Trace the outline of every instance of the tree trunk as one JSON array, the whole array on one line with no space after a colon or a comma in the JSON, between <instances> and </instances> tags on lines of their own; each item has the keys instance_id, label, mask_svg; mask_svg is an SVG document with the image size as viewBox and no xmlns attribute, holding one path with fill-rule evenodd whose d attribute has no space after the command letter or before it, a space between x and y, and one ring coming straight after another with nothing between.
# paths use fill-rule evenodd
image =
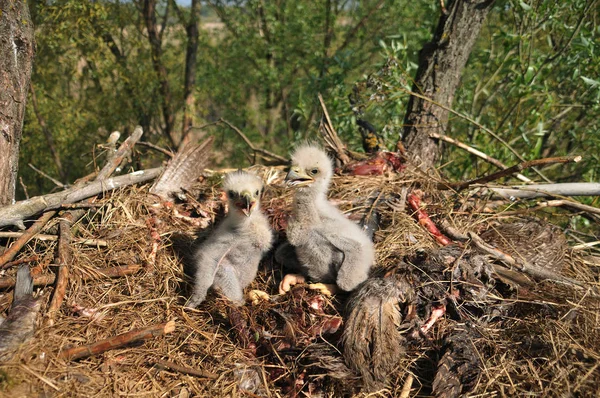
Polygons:
<instances>
[{"instance_id":1,"label":"tree trunk","mask_svg":"<svg viewBox=\"0 0 600 398\"><path fill-rule=\"evenodd\" d=\"M0 207L14 202L19 153L19 146L22 135L23 123L35 49L33 24L31 20L26 1L22 0L0 0Z\"/></svg>"},{"instance_id":2,"label":"tree trunk","mask_svg":"<svg viewBox=\"0 0 600 398\"><path fill-rule=\"evenodd\" d=\"M440 149L434 140L429 137L430 133L443 134L447 128L449 111L435 104L451 108L462 73L488 12L494 4L494 0L452 0L447 2L447 10L443 10L433 39L422 48L419 59L419 65L412 91L431 99L427 100L413 96L410 97L404 122L403 142L410 157L423 168L432 168L440 155Z\"/></svg>"},{"instance_id":3,"label":"tree trunk","mask_svg":"<svg viewBox=\"0 0 600 398\"><path fill-rule=\"evenodd\" d=\"M162 98L162 108L165 121L165 129L164 133L174 147L177 147L178 141L174 136L174 130L173 130L175 118L171 107L172 97L166 69L162 61L162 44L156 19L156 0L145 0L143 4L143 14L148 34L151 49L153 65L158 78L160 91Z\"/></svg>"},{"instance_id":4,"label":"tree trunk","mask_svg":"<svg viewBox=\"0 0 600 398\"><path fill-rule=\"evenodd\" d=\"M182 131L182 138L180 144L180 148L189 142L189 131L192 124L192 113L194 109L194 91L196 79L196 72L199 32L199 19L201 4L201 0L192 0L191 7L191 12L189 22L186 27L188 39L186 54L186 58L184 82L184 111Z\"/></svg>"}]
</instances>

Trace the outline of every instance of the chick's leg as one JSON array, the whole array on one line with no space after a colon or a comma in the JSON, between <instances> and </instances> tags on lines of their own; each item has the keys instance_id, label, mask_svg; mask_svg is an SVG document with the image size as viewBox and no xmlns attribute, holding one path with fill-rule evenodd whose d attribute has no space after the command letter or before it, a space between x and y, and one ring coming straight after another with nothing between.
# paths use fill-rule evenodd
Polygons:
<instances>
[{"instance_id":1,"label":"chick's leg","mask_svg":"<svg viewBox=\"0 0 600 398\"><path fill-rule=\"evenodd\" d=\"M220 289L221 293L237 305L241 305L244 303L243 290L236 272L232 266L228 265L221 265L216 273L213 287Z\"/></svg>"},{"instance_id":2,"label":"chick's leg","mask_svg":"<svg viewBox=\"0 0 600 398\"><path fill-rule=\"evenodd\" d=\"M185 305L190 308L194 308L196 307L205 300L208 290L214 282L214 265L212 264L199 261L197 267L198 267L195 274L193 290L190 298Z\"/></svg>"}]
</instances>

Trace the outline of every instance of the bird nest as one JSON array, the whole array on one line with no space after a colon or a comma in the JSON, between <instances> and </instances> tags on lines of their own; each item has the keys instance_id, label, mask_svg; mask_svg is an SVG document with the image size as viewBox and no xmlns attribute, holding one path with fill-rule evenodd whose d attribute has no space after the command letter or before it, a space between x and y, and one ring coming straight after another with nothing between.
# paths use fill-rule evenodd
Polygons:
<instances>
[{"instance_id":1,"label":"bird nest","mask_svg":"<svg viewBox=\"0 0 600 398\"><path fill-rule=\"evenodd\" d=\"M219 174L207 173L193 194L175 205L164 204L148 193L148 186L125 188L100 197L87 215L73 226L68 284L63 305L51 316L40 316L33 340L21 346L13 359L0 365L0 392L7 396L273 396L352 396L361 394L361 380L343 358L340 338L345 318L346 295L326 296L301 284L286 295L278 295L277 286L284 272L270 254L262 261L258 277L247 290L265 291L270 297L237 308L215 294L194 310L183 307L188 296L187 255L197 234L210 228L227 211L219 187ZM600 262L591 249L567 250L562 274L582 283L580 287L548 281L534 284L520 290L507 285L503 295L481 297L482 313L469 313L460 319L449 315L440 319L426 335L406 345L405 352L378 396L430 396L440 360L446 358L447 371L457 373L469 371L459 367L453 369L445 354L450 344L462 345L477 356L477 370L470 386L472 396L512 396L529 394L537 396L597 396L600 373L600 319L598 315L599 299L590 289L598 284ZM507 221L505 205L472 196L437 191L421 174L408 171L379 176L335 176L329 196L349 217L358 221L367 218L377 226L374 237L377 253L376 275L393 273L405 259L436 250L440 246L434 237L417 222L406 202L406 193L420 188L426 210L436 224L446 224L459 232L479 231L498 221ZM261 206L282 240L292 194L283 187L284 169L259 166L253 168L267 183ZM54 275L56 240L35 239L31 240L16 259L34 259L33 275ZM115 349L94 350L93 344L122 334L170 322L168 328L140 342ZM86 347L89 355L74 361L64 354L70 347ZM43 302L42 315L54 289L42 286L36 289ZM465 338L449 341L446 335L457 328L473 331ZM8 309L13 296L8 288L0 297L1 308ZM56 235L57 219L43 233ZM9 268L4 278L16 272Z\"/></svg>"}]
</instances>

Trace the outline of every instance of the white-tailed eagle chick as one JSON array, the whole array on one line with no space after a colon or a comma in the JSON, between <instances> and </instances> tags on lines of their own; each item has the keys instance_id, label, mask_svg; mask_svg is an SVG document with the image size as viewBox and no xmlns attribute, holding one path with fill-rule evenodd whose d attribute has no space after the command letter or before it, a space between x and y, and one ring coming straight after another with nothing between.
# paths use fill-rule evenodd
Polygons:
<instances>
[{"instance_id":1,"label":"white-tailed eagle chick","mask_svg":"<svg viewBox=\"0 0 600 398\"><path fill-rule=\"evenodd\" d=\"M313 145L304 145L297 148L293 154L291 167L286 179L288 185L296 189L291 217L288 223L287 234L288 241L293 246L298 262L291 267L313 282L336 284L342 291L351 291L368 278L369 271L374 262L374 248L371 240L359 225L345 217L342 212L330 203L327 198L327 193L333 172L332 161L322 149ZM282 246L277 251L276 258L279 262L290 265L293 253L290 247ZM290 285L304 278L291 274L285 277L280 286L281 293L288 290Z\"/></svg>"},{"instance_id":2,"label":"white-tailed eagle chick","mask_svg":"<svg viewBox=\"0 0 600 398\"><path fill-rule=\"evenodd\" d=\"M188 307L195 307L205 300L209 288L218 289L226 297L238 305L243 303L243 289L251 283L256 276L259 264L264 254L271 249L273 241L273 233L267 218L260 210L260 197L263 187L262 180L254 174L240 170L226 175L224 179L223 186L227 196L229 210L224 220L219 224L214 232L194 251L194 263L196 267L193 292L187 304Z\"/></svg>"}]
</instances>

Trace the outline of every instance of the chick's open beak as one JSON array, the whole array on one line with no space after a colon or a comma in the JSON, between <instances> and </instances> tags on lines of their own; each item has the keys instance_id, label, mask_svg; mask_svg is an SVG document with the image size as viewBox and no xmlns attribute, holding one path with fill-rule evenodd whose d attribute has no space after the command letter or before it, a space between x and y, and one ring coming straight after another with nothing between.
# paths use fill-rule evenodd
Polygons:
<instances>
[{"instance_id":1,"label":"chick's open beak","mask_svg":"<svg viewBox=\"0 0 600 398\"><path fill-rule=\"evenodd\" d=\"M294 187L298 187L310 185L314 181L312 177L303 172L299 167L292 167L286 176L285 180L289 186Z\"/></svg>"},{"instance_id":2,"label":"chick's open beak","mask_svg":"<svg viewBox=\"0 0 600 398\"><path fill-rule=\"evenodd\" d=\"M235 203L237 208L241 210L247 217L249 217L256 204L256 200L251 193L247 191L243 191L240 196L239 200Z\"/></svg>"}]
</instances>

